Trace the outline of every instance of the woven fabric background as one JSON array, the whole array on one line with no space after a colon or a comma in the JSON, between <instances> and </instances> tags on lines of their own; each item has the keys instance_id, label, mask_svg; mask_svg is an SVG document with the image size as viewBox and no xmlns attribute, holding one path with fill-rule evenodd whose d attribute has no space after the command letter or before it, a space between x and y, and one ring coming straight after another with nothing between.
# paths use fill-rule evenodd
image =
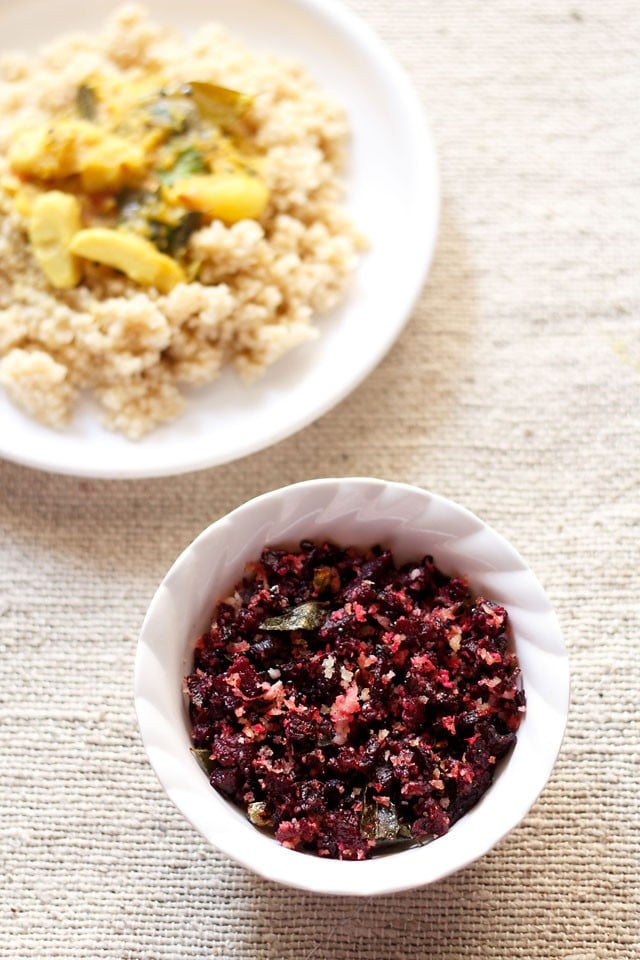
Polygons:
<instances>
[{"instance_id":1,"label":"woven fabric background","mask_svg":"<svg viewBox=\"0 0 640 960\"><path fill-rule=\"evenodd\" d=\"M0 925L0 958L140 960L629 960L640 955L638 916L639 645L640 154L640 8L636 0L352 0L352 6L376 28L415 80L430 116L441 162L443 189L442 229L430 279L406 331L385 361L349 399L304 432L268 450L225 467L158 482L90 482L48 475L0 462ZM132 670L137 632L156 585L179 552L208 523L257 493L289 482L325 475L374 475L413 482L461 501L512 540L542 580L562 621L572 665L573 703L567 737L552 779L530 815L496 850L473 866L430 888L375 900L327 899L280 888L255 878L206 846L166 799L142 751L132 701Z\"/></svg>"}]
</instances>

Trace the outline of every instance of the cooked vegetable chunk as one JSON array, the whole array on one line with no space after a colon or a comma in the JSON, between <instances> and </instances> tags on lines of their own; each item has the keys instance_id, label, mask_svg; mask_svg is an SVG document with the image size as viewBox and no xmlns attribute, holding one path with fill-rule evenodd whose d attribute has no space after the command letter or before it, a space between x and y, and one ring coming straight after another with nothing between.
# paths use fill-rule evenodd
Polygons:
<instances>
[{"instance_id":1,"label":"cooked vegetable chunk","mask_svg":"<svg viewBox=\"0 0 640 960\"><path fill-rule=\"evenodd\" d=\"M45 180L63 179L80 173L83 187L86 191L117 190L127 184L134 182L144 174L146 165L144 152L140 146L114 134L108 133L94 124L84 120L66 120L52 126L26 128L15 138L9 150L9 163L16 173Z\"/></svg>"},{"instance_id":2,"label":"cooked vegetable chunk","mask_svg":"<svg viewBox=\"0 0 640 960\"><path fill-rule=\"evenodd\" d=\"M96 144L82 151L78 159L78 165L83 187L87 192L116 191L123 187L137 182L145 172L146 165L144 152L141 147L116 135L106 134Z\"/></svg>"},{"instance_id":3,"label":"cooked vegetable chunk","mask_svg":"<svg viewBox=\"0 0 640 960\"><path fill-rule=\"evenodd\" d=\"M27 219L31 216L35 202L42 194L42 189L28 182L23 184L15 191L13 200L15 210L23 217Z\"/></svg>"},{"instance_id":4,"label":"cooked vegetable chunk","mask_svg":"<svg viewBox=\"0 0 640 960\"><path fill-rule=\"evenodd\" d=\"M179 179L167 191L168 197L190 209L199 211L211 218L218 218L229 224L246 219L257 219L264 213L269 201L269 189L259 177L243 173L230 173L228 174L196 175Z\"/></svg>"},{"instance_id":5,"label":"cooked vegetable chunk","mask_svg":"<svg viewBox=\"0 0 640 960\"><path fill-rule=\"evenodd\" d=\"M64 120L52 125L44 125L25 128L15 137L10 146L8 155L9 163L14 172L24 175L46 180L66 178L81 171L80 158L83 151L99 142L103 135L97 126L84 120Z\"/></svg>"},{"instance_id":6,"label":"cooked vegetable chunk","mask_svg":"<svg viewBox=\"0 0 640 960\"><path fill-rule=\"evenodd\" d=\"M149 286L154 286L162 292L168 292L175 286L186 279L184 271L176 261L160 252L147 240L129 232L98 227L82 230L76 234L71 243L71 251L77 255L118 269L138 283Z\"/></svg>"},{"instance_id":7,"label":"cooked vegetable chunk","mask_svg":"<svg viewBox=\"0 0 640 960\"><path fill-rule=\"evenodd\" d=\"M57 191L50 191L39 195L33 204L29 225L29 236L37 262L53 286L62 289L76 286L82 277L78 259L69 249L73 237L81 228L80 204L75 196Z\"/></svg>"}]
</instances>

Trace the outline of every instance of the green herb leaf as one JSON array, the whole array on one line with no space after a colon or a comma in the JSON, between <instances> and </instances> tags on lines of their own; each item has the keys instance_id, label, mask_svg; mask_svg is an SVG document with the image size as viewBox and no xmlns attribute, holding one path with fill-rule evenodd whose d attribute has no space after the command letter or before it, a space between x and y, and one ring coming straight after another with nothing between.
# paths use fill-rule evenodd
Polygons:
<instances>
[{"instance_id":1,"label":"green herb leaf","mask_svg":"<svg viewBox=\"0 0 640 960\"><path fill-rule=\"evenodd\" d=\"M172 184L175 180L191 175L204 173L208 173L208 167L204 155L197 148L189 147L179 153L176 158L172 167L168 170L158 171L158 177L163 184L168 185Z\"/></svg>"},{"instance_id":2,"label":"green herb leaf","mask_svg":"<svg viewBox=\"0 0 640 960\"><path fill-rule=\"evenodd\" d=\"M310 601L285 611L281 615L267 619L260 626L260 630L279 631L314 630L323 625L327 617L327 609L326 604Z\"/></svg>"}]
</instances>

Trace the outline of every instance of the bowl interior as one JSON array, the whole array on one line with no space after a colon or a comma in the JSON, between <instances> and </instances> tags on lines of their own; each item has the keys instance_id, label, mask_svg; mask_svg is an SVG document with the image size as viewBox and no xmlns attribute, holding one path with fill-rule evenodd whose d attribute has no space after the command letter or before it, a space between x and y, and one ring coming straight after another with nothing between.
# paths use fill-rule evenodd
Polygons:
<instances>
[{"instance_id":1,"label":"bowl interior","mask_svg":"<svg viewBox=\"0 0 640 960\"><path fill-rule=\"evenodd\" d=\"M431 882L467 864L488 850L525 815L547 780L559 748L565 726L568 700L568 667L558 622L540 585L514 549L503 538L462 507L417 488L366 479L312 481L269 493L246 504L205 530L174 564L151 604L141 634L136 667L136 697L142 735L153 766L171 798L211 843L253 870L274 880L321 892L363 894L389 892ZM191 668L195 639L208 628L215 603L228 594L241 577L245 563L256 558L265 545L294 545L303 539L326 539L363 548L379 543L391 548L400 563L431 555L446 574L467 576L472 591L504 605L509 612L514 646L521 665L528 707L513 751L497 772L493 784L481 801L436 842L360 863L329 861L283 848L274 839L257 831L236 808L214 791L191 753L188 721L181 681Z\"/></svg>"}]
</instances>

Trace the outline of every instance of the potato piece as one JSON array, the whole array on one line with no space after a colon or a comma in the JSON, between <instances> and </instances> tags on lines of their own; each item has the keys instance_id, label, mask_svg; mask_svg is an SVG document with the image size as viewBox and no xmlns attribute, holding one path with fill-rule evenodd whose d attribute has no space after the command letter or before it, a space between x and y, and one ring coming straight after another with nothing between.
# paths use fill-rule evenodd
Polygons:
<instances>
[{"instance_id":1,"label":"potato piece","mask_svg":"<svg viewBox=\"0 0 640 960\"><path fill-rule=\"evenodd\" d=\"M16 212L21 216L25 218L29 218L33 210L34 204L38 197L42 196L43 191L36 186L30 183L24 183L17 191L13 198L13 205Z\"/></svg>"},{"instance_id":2,"label":"potato piece","mask_svg":"<svg viewBox=\"0 0 640 960\"><path fill-rule=\"evenodd\" d=\"M87 192L116 191L127 185L137 182L145 173L145 154L141 147L115 135L105 134L101 140L95 144L79 151L77 161L83 187Z\"/></svg>"},{"instance_id":3,"label":"potato piece","mask_svg":"<svg viewBox=\"0 0 640 960\"><path fill-rule=\"evenodd\" d=\"M13 172L46 180L59 179L77 174L81 175L83 188L88 192L98 192L103 190L116 191L129 184L137 182L144 174L146 166L145 154L142 147L114 134L108 133L95 124L82 120L64 120L54 125L26 128L17 135L9 149L9 162Z\"/></svg>"},{"instance_id":4,"label":"potato piece","mask_svg":"<svg viewBox=\"0 0 640 960\"><path fill-rule=\"evenodd\" d=\"M79 201L75 196L58 191L49 191L38 196L33 203L29 226L29 236L37 262L52 285L60 289L75 287L82 277L78 259L68 250L73 237L81 228L81 210Z\"/></svg>"},{"instance_id":5,"label":"potato piece","mask_svg":"<svg viewBox=\"0 0 640 960\"><path fill-rule=\"evenodd\" d=\"M170 202L182 204L189 209L199 211L212 219L218 218L228 224L232 224L244 219L257 219L265 212L269 199L269 191L266 185L259 177L241 173L196 175L178 179L166 192L167 198Z\"/></svg>"},{"instance_id":6,"label":"potato piece","mask_svg":"<svg viewBox=\"0 0 640 960\"><path fill-rule=\"evenodd\" d=\"M20 189L22 182L19 178L10 173L0 176L0 187L6 194L14 196Z\"/></svg>"},{"instance_id":7,"label":"potato piece","mask_svg":"<svg viewBox=\"0 0 640 960\"><path fill-rule=\"evenodd\" d=\"M13 172L46 180L63 178L79 172L79 159L81 151L95 145L104 135L96 125L82 120L59 121L55 126L44 125L24 129L18 133L9 147L8 159Z\"/></svg>"},{"instance_id":8,"label":"potato piece","mask_svg":"<svg viewBox=\"0 0 640 960\"><path fill-rule=\"evenodd\" d=\"M105 228L90 228L79 231L72 240L70 249L74 254L118 269L135 281L143 285L154 286L162 292L168 292L175 286L186 279L184 272L178 263L168 256L161 253L147 240L129 232Z\"/></svg>"}]
</instances>

